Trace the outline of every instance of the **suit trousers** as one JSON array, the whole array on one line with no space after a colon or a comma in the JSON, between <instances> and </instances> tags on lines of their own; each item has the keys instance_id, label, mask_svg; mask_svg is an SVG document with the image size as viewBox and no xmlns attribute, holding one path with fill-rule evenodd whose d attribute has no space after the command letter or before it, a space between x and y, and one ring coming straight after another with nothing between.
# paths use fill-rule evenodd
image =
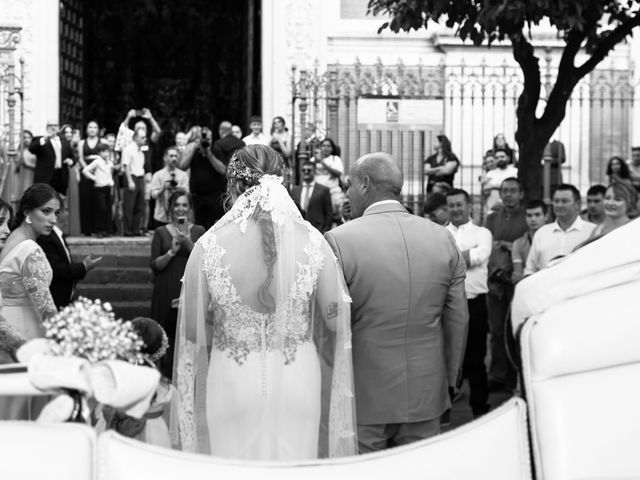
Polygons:
<instances>
[{"instance_id":1,"label":"suit trousers","mask_svg":"<svg viewBox=\"0 0 640 480\"><path fill-rule=\"evenodd\" d=\"M138 177L132 176L135 188L132 192L127 188L125 188L123 203L123 207L124 227L125 233L134 234L140 232L142 226L141 224L145 209L145 201L144 197L145 193L145 180L143 176Z\"/></svg>"},{"instance_id":2,"label":"suit trousers","mask_svg":"<svg viewBox=\"0 0 640 480\"><path fill-rule=\"evenodd\" d=\"M110 230L111 214L111 208L112 204L111 197L111 186L106 186L104 187L94 187L94 194L96 210L95 223L94 222L96 232L101 233L106 233Z\"/></svg>"},{"instance_id":3,"label":"suit trousers","mask_svg":"<svg viewBox=\"0 0 640 480\"><path fill-rule=\"evenodd\" d=\"M487 303L488 317L491 337L490 341L491 351L491 361L489 371L489 375L490 379L503 384L509 388L515 387L517 380L517 374L516 370L509 360L506 350L505 328L507 327L507 319L509 308L513 294L513 287L505 287L505 291L501 297L491 295L487 295Z\"/></svg>"},{"instance_id":4,"label":"suit trousers","mask_svg":"<svg viewBox=\"0 0 640 480\"><path fill-rule=\"evenodd\" d=\"M419 422L390 424L366 425L357 425L358 435L359 453L362 454L383 450L389 448L408 444L434 436L440 433L440 417Z\"/></svg>"},{"instance_id":5,"label":"suit trousers","mask_svg":"<svg viewBox=\"0 0 640 480\"><path fill-rule=\"evenodd\" d=\"M474 416L478 416L488 412L489 408L488 401L489 394L488 385L488 377L485 363L485 359L487 351L487 340L488 326L486 300L486 295L483 294L468 300L469 318L469 329L466 349L463 364L463 376L468 379L470 390L470 405Z\"/></svg>"},{"instance_id":6,"label":"suit trousers","mask_svg":"<svg viewBox=\"0 0 640 480\"><path fill-rule=\"evenodd\" d=\"M68 195L67 194L67 186L64 180L63 168L67 168L65 164L62 168L58 168L54 169L51 179L49 182L50 186L54 188L58 193L64 196Z\"/></svg>"}]
</instances>

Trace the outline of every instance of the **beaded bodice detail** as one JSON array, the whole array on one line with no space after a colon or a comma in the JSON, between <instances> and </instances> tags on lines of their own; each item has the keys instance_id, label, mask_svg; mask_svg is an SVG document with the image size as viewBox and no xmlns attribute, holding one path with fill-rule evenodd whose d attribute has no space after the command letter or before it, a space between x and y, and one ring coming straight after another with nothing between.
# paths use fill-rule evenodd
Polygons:
<instances>
[{"instance_id":1,"label":"beaded bodice detail","mask_svg":"<svg viewBox=\"0 0 640 480\"><path fill-rule=\"evenodd\" d=\"M4 305L23 306L32 306L41 318L58 313L49 290L53 274L51 267L44 253L38 244L27 239L23 245L18 245L9 255L10 257L5 258L0 266L0 291ZM22 251L23 247L28 251Z\"/></svg>"},{"instance_id":2,"label":"beaded bodice detail","mask_svg":"<svg viewBox=\"0 0 640 480\"><path fill-rule=\"evenodd\" d=\"M310 241L303 250L308 259L305 263L299 262L295 281L290 289L287 300L277 305L274 313L260 313L244 304L231 279L228 265L223 265L222 259L225 254L224 248L217 243L215 234L210 234L203 238L203 270L206 275L212 298L209 308L213 313L213 344L216 349L225 353L239 364L243 364L251 353L265 354L268 352L281 351L286 365L293 362L299 346L311 340L311 300L324 259L320 241L322 237L311 231Z\"/></svg>"}]
</instances>

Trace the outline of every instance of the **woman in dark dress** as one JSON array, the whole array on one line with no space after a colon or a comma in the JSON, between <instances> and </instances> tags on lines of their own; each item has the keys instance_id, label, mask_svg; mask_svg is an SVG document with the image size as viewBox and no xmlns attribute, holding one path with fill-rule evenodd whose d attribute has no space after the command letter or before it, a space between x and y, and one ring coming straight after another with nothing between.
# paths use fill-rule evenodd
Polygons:
<instances>
[{"instance_id":1,"label":"woman in dark dress","mask_svg":"<svg viewBox=\"0 0 640 480\"><path fill-rule=\"evenodd\" d=\"M169 209L170 223L155 230L152 242L151 267L155 275L151 309L151 316L166 330L169 341L169 349L160 361L160 370L165 377L171 378L173 367L173 349L175 341L178 306L177 302L180 295L181 281L188 259L194 244L205 231L204 227L192 224L193 210L191 196L185 190L177 190L169 197Z\"/></svg>"},{"instance_id":2,"label":"woman in dark dress","mask_svg":"<svg viewBox=\"0 0 640 480\"><path fill-rule=\"evenodd\" d=\"M83 175L80 175L79 189L80 217L81 230L84 235L89 235L93 234L95 230L94 222L95 210L95 194L93 181L90 180ZM78 147L80 170L81 170L99 156L97 148L100 143L99 130L99 124L95 121L89 121L86 127L86 137L80 143Z\"/></svg>"},{"instance_id":3,"label":"woman in dark dress","mask_svg":"<svg viewBox=\"0 0 640 480\"><path fill-rule=\"evenodd\" d=\"M452 152L450 140L444 135L437 135L438 144L435 149L436 153L426 158L424 162L424 175L428 176L426 193L430 194L435 184L439 182L444 182L453 187L454 178L460 164L457 156Z\"/></svg>"}]
</instances>

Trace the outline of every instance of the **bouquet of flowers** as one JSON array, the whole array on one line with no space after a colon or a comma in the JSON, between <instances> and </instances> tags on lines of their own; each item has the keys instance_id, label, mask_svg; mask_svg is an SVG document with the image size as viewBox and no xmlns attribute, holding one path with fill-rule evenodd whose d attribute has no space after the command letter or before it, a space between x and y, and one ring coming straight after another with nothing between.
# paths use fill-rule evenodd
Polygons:
<instances>
[{"instance_id":1,"label":"bouquet of flowers","mask_svg":"<svg viewBox=\"0 0 640 480\"><path fill-rule=\"evenodd\" d=\"M130 322L116 318L109 303L102 303L99 299L93 301L81 296L77 301L66 307L57 314L44 320L45 336L48 340L49 346L52 356L77 357L85 359L91 363L95 363L107 360L122 360L135 364L143 364L143 358L141 352L144 343L133 329Z\"/></svg>"}]
</instances>

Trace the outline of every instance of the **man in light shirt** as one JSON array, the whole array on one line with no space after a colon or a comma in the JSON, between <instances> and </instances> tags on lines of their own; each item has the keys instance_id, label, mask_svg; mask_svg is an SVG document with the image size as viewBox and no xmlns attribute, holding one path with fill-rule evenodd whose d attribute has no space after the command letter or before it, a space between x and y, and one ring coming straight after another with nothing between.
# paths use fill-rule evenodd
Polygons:
<instances>
[{"instance_id":1,"label":"man in light shirt","mask_svg":"<svg viewBox=\"0 0 640 480\"><path fill-rule=\"evenodd\" d=\"M459 189L454 189L446 194L450 222L446 227L452 235L466 263L467 268L465 287L469 313L469 330L467 344L463 364L463 377L467 377L470 388L470 405L473 414L476 418L488 412L490 408L488 402L489 393L487 372L485 362L487 347L488 321L486 301L486 295L488 291L488 262L492 247L492 236L489 230L473 223L470 218L471 206L470 196L466 191Z\"/></svg>"},{"instance_id":2,"label":"man in light shirt","mask_svg":"<svg viewBox=\"0 0 640 480\"><path fill-rule=\"evenodd\" d=\"M580 215L582 219L597 225L601 224L605 220L604 198L607 188L603 185L598 184L590 187L587 193L587 210Z\"/></svg>"},{"instance_id":3,"label":"man in light shirt","mask_svg":"<svg viewBox=\"0 0 640 480\"><path fill-rule=\"evenodd\" d=\"M527 260L524 275L530 275L548 266L552 259L570 254L576 246L588 239L595 228L594 224L583 220L579 217L581 201L580 193L575 186L568 184L560 184L555 191L553 198L553 211L556 217L556 221L542 227L535 233Z\"/></svg>"},{"instance_id":4,"label":"man in light shirt","mask_svg":"<svg viewBox=\"0 0 640 480\"><path fill-rule=\"evenodd\" d=\"M146 143L146 132L141 129L135 132L133 138L134 141L126 146L123 151L122 158L122 165L124 168L127 185L124 194L123 211L125 236L142 235L141 230L142 223L145 207L145 156L142 148Z\"/></svg>"},{"instance_id":5,"label":"man in light shirt","mask_svg":"<svg viewBox=\"0 0 640 480\"><path fill-rule=\"evenodd\" d=\"M264 145L269 146L270 140L262 131L263 126L262 122L261 117L257 116L252 116L249 120L249 126L251 133L242 139L246 145L260 144Z\"/></svg>"},{"instance_id":6,"label":"man in light shirt","mask_svg":"<svg viewBox=\"0 0 640 480\"><path fill-rule=\"evenodd\" d=\"M154 220L157 226L163 225L170 222L170 212L168 211L169 199L173 192L179 189L189 191L189 177L187 173L177 168L180 156L177 147L170 147L165 150L164 157L165 167L153 174L151 182L151 198L155 199Z\"/></svg>"}]
</instances>

